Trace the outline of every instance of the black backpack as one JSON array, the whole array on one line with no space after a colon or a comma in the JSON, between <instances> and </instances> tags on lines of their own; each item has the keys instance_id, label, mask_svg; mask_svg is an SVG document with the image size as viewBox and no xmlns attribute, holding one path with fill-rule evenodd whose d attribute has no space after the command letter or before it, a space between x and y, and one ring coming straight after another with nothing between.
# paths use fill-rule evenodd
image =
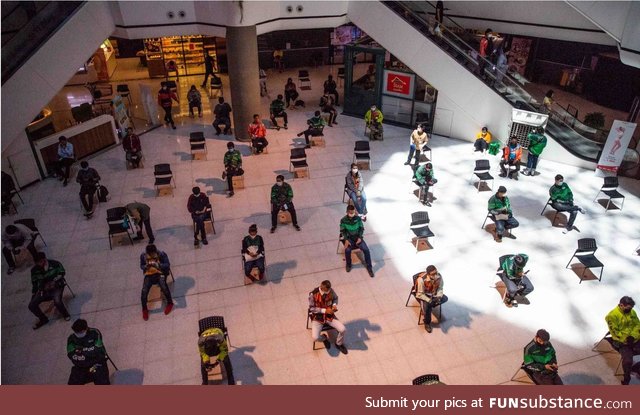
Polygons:
<instances>
[{"instance_id":1,"label":"black backpack","mask_svg":"<svg viewBox=\"0 0 640 415\"><path fill-rule=\"evenodd\" d=\"M109 192L106 187L102 185L98 185L97 188L97 196L100 203L103 203L107 202L107 197L109 193Z\"/></svg>"}]
</instances>

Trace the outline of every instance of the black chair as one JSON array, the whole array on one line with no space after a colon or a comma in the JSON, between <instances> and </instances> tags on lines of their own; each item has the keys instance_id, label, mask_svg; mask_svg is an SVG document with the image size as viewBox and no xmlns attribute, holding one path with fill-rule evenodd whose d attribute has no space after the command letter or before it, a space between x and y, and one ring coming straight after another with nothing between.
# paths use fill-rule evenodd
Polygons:
<instances>
[{"instance_id":1,"label":"black chair","mask_svg":"<svg viewBox=\"0 0 640 415\"><path fill-rule=\"evenodd\" d=\"M415 243L416 247L416 253L419 252L419 244L420 240L424 240L429 244L428 238L435 236L429 228L430 218L429 220L428 212L424 211L417 212L413 212L411 215L411 221L409 229L414 234L416 239Z\"/></svg>"},{"instance_id":2,"label":"black chair","mask_svg":"<svg viewBox=\"0 0 640 415\"><path fill-rule=\"evenodd\" d=\"M321 334L323 332L327 333L332 330L337 330L334 328L326 323L324 323L320 331ZM306 327L309 331L312 328L308 325L312 319L312 314L313 314L309 308L308 310L306 323ZM317 341L317 340L314 339L313 343L312 344L312 350L319 350L315 348ZM334 317L335 319L335 314Z\"/></svg>"},{"instance_id":3,"label":"black chair","mask_svg":"<svg viewBox=\"0 0 640 415\"><path fill-rule=\"evenodd\" d=\"M620 207L621 211L624 205L625 196L618 192L617 189L619 185L618 181L618 177L604 177L604 183L603 185L595 197L594 202L596 202L598 197L600 193L604 193L608 198L607 204L604 210L608 211L611 203L612 199L622 199L622 203Z\"/></svg>"},{"instance_id":4,"label":"black chair","mask_svg":"<svg viewBox=\"0 0 640 415\"><path fill-rule=\"evenodd\" d=\"M105 350L105 357L108 362L111 362L112 365L116 371L120 370L118 368L113 361L106 350L106 348L104 345L104 340L102 334L99 329L95 328L91 328L98 332L99 337L102 341L103 346Z\"/></svg>"},{"instance_id":5,"label":"black chair","mask_svg":"<svg viewBox=\"0 0 640 415\"><path fill-rule=\"evenodd\" d=\"M310 178L310 174L309 167L307 163L307 158L306 153L304 148L295 148L291 149L290 156L290 162L289 171L294 173L294 178L295 180L297 170L301 170L306 171L307 177Z\"/></svg>"},{"instance_id":6,"label":"black chair","mask_svg":"<svg viewBox=\"0 0 640 415\"><path fill-rule=\"evenodd\" d=\"M195 157L195 153L204 153L206 159L207 151L207 147L205 138L203 132L191 132L189 142L190 140L190 150L192 161Z\"/></svg>"},{"instance_id":7,"label":"black chair","mask_svg":"<svg viewBox=\"0 0 640 415\"><path fill-rule=\"evenodd\" d=\"M345 176L345 184L343 189L342 202L343 203L350 203L347 201L351 199L350 198L348 192L347 180Z\"/></svg>"},{"instance_id":8,"label":"black chair","mask_svg":"<svg viewBox=\"0 0 640 415\"><path fill-rule=\"evenodd\" d=\"M427 375L422 375L413 379L412 384L413 385L422 385L430 383L435 383L440 382L439 377L439 375L435 374L425 374Z\"/></svg>"},{"instance_id":9,"label":"black chair","mask_svg":"<svg viewBox=\"0 0 640 415\"><path fill-rule=\"evenodd\" d=\"M613 353L619 353L613 345L613 339L608 330L605 335L597 342L593 345L592 351L600 354ZM622 361L622 357L620 357L618 364L614 373L615 376L621 376L625 373L620 372ZM605 339L612 349L607 351L598 349L600 345Z\"/></svg>"},{"instance_id":10,"label":"black chair","mask_svg":"<svg viewBox=\"0 0 640 415\"><path fill-rule=\"evenodd\" d=\"M496 219L494 215L489 211L486 216L484 221L481 227L481 229L484 229L487 219L491 219L495 224L496 220ZM505 226L505 229L506 233L510 235L511 233L511 228L506 228Z\"/></svg>"},{"instance_id":11,"label":"black chair","mask_svg":"<svg viewBox=\"0 0 640 415\"><path fill-rule=\"evenodd\" d=\"M212 207L207 207L205 213L208 216L204 218L205 226L207 221L211 222L212 229L214 234L216 234L214 216L213 217ZM196 224L194 220L193 225L194 235L196 232Z\"/></svg>"},{"instance_id":12,"label":"black chair","mask_svg":"<svg viewBox=\"0 0 640 415\"><path fill-rule=\"evenodd\" d=\"M558 215L560 212L553 207L551 198L549 198L542 210L540 215L543 216L547 206L548 206L555 210L555 214L552 221L552 226L554 225Z\"/></svg>"},{"instance_id":13,"label":"black chair","mask_svg":"<svg viewBox=\"0 0 640 415\"><path fill-rule=\"evenodd\" d=\"M480 159L475 161L475 167L473 172L470 178L470 183L473 178L474 174L479 180L477 188L479 193L483 182L486 183L489 181L492 181L492 184L490 188L492 190L494 178L489 172L491 168L489 160L484 159Z\"/></svg>"},{"instance_id":14,"label":"black chair","mask_svg":"<svg viewBox=\"0 0 640 415\"><path fill-rule=\"evenodd\" d=\"M156 189L156 196L158 196L160 192L160 187L169 187L173 198L173 193L172 188L176 187L173 178L173 174L170 167L170 164L166 163L162 164L156 164L154 167L154 176L155 180L154 185Z\"/></svg>"},{"instance_id":15,"label":"black chair","mask_svg":"<svg viewBox=\"0 0 640 415\"><path fill-rule=\"evenodd\" d=\"M39 236L45 246L47 246L47 245L44 239L35 224L35 220L31 218L24 218L26 219L22 219L14 221L14 224L20 224L30 229L33 235L34 240Z\"/></svg>"},{"instance_id":16,"label":"black chair","mask_svg":"<svg viewBox=\"0 0 640 415\"><path fill-rule=\"evenodd\" d=\"M496 275L500 278L500 282L504 283L503 278L505 277L504 272L502 268L502 264L505 260L511 256L512 255L504 255L499 257L499 262L498 267L496 271ZM501 295L502 299L502 301L504 301L508 293L508 292L505 285L503 294ZM491 288L495 288L497 290L499 289L497 281Z\"/></svg>"},{"instance_id":17,"label":"black chair","mask_svg":"<svg viewBox=\"0 0 640 415\"><path fill-rule=\"evenodd\" d=\"M410 291L406 302L404 307L408 307L408 303L412 296L419 303L418 299L416 297L416 282L419 277L424 273L420 272L413 275L412 280L413 280L413 284ZM440 304L435 308L439 309L438 317L438 321L442 321L442 304ZM419 313L418 321L418 325L421 325L423 315L422 310Z\"/></svg>"},{"instance_id":18,"label":"black chair","mask_svg":"<svg viewBox=\"0 0 640 415\"><path fill-rule=\"evenodd\" d=\"M522 370L526 375L535 385L539 385L539 384L536 380L533 375L533 372L525 366L524 362L523 362L520 367L519 367L511 378L510 380L514 382L523 383L529 384L528 383L530 382L523 381L521 377L517 377L518 373Z\"/></svg>"},{"instance_id":19,"label":"black chair","mask_svg":"<svg viewBox=\"0 0 640 415\"><path fill-rule=\"evenodd\" d=\"M596 239L592 238L583 238L578 240L578 247L567 264L566 268L568 269L574 257L584 266L584 268L580 276L580 283L583 281L585 272L589 268L601 268L598 280L601 281L604 266L594 255L597 249Z\"/></svg>"},{"instance_id":20,"label":"black chair","mask_svg":"<svg viewBox=\"0 0 640 415\"><path fill-rule=\"evenodd\" d=\"M214 98L214 94L217 97L223 96L223 86L221 78L218 77L214 75L211 80L210 89L210 98Z\"/></svg>"},{"instance_id":21,"label":"black chair","mask_svg":"<svg viewBox=\"0 0 640 415\"><path fill-rule=\"evenodd\" d=\"M128 100L130 105L132 105L131 93L129 89L128 84L118 84L116 88L116 90L121 97L129 99Z\"/></svg>"},{"instance_id":22,"label":"black chair","mask_svg":"<svg viewBox=\"0 0 640 415\"><path fill-rule=\"evenodd\" d=\"M128 210L124 207L117 207L115 208L111 208L107 210L107 218L106 218L109 228L108 235L109 239L110 251L112 248L112 237L116 235L127 234L132 246L134 243L129 232L130 226L127 222L129 218L125 219Z\"/></svg>"},{"instance_id":23,"label":"black chair","mask_svg":"<svg viewBox=\"0 0 640 415\"><path fill-rule=\"evenodd\" d=\"M199 326L198 337L206 330L212 328L218 328L223 332L229 346L231 346L230 340L227 327L225 326L224 317L222 316L211 316L199 320Z\"/></svg>"},{"instance_id":24,"label":"black chair","mask_svg":"<svg viewBox=\"0 0 640 415\"><path fill-rule=\"evenodd\" d=\"M303 90L311 89L311 83L309 73L307 70L299 70L298 76L299 86L300 89Z\"/></svg>"},{"instance_id":25,"label":"black chair","mask_svg":"<svg viewBox=\"0 0 640 415\"><path fill-rule=\"evenodd\" d=\"M371 166L370 147L369 141L361 140L355 142L354 151L353 162L357 163L366 162L369 170L371 170Z\"/></svg>"}]
</instances>

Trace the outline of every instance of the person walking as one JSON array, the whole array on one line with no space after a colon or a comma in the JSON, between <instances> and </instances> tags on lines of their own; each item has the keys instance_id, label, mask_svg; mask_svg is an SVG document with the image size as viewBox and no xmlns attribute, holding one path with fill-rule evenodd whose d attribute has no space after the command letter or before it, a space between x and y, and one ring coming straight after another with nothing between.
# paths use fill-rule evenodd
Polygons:
<instances>
[{"instance_id":1,"label":"person walking","mask_svg":"<svg viewBox=\"0 0 640 415\"><path fill-rule=\"evenodd\" d=\"M158 104L162 107L165 112L164 120L166 124L171 124L172 128L176 129L174 121L172 117L172 101L179 103L179 101L175 93L171 91L168 85L163 81L161 89L158 93Z\"/></svg>"},{"instance_id":2,"label":"person walking","mask_svg":"<svg viewBox=\"0 0 640 415\"><path fill-rule=\"evenodd\" d=\"M210 75L214 75L215 67L215 63L213 57L209 54L208 50L205 54L204 62L205 66L205 77L203 82L201 85L202 88L206 88L207 82Z\"/></svg>"}]
</instances>

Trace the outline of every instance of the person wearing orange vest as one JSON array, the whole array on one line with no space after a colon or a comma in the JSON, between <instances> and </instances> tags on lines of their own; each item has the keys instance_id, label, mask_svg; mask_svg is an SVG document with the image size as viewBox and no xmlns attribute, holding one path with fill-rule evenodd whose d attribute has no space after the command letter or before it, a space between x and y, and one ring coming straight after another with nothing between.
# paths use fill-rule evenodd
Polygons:
<instances>
[{"instance_id":1,"label":"person wearing orange vest","mask_svg":"<svg viewBox=\"0 0 640 415\"><path fill-rule=\"evenodd\" d=\"M327 336L321 333L323 325L326 324L334 328L338 333L336 341L336 346L343 354L347 354L348 350L344 345L344 337L346 330L345 326L339 321L335 315L338 303L338 296L332 288L329 280L323 280L321 285L309 293L309 313L312 325L312 337L314 341L322 341L326 349L330 350L331 344Z\"/></svg>"},{"instance_id":2,"label":"person wearing orange vest","mask_svg":"<svg viewBox=\"0 0 640 415\"><path fill-rule=\"evenodd\" d=\"M262 153L267 146L268 142L266 138L266 127L262 122L259 114L253 114L253 122L249 124L248 131L251 139L252 145L256 150L257 155L258 154Z\"/></svg>"},{"instance_id":3,"label":"person wearing orange vest","mask_svg":"<svg viewBox=\"0 0 640 415\"><path fill-rule=\"evenodd\" d=\"M509 144L503 148L503 156L500 162L500 168L501 170L500 177L507 177L517 180L520 167L522 153L522 149L518 142L517 137L513 136L510 139ZM515 166L515 170L507 172L507 166Z\"/></svg>"},{"instance_id":4,"label":"person wearing orange vest","mask_svg":"<svg viewBox=\"0 0 640 415\"><path fill-rule=\"evenodd\" d=\"M433 308L448 301L447 296L443 294L443 288L444 284L441 276L437 269L434 265L430 265L426 268L426 272L421 274L416 280L416 293L415 297L420 304L424 317L424 325L425 329L428 333L432 332L431 322L432 312Z\"/></svg>"}]
</instances>

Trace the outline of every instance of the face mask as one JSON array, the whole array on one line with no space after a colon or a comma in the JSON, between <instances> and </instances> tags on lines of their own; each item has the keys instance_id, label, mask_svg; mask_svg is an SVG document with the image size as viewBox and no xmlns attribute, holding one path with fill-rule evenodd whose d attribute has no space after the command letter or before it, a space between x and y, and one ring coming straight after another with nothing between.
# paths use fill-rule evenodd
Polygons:
<instances>
[{"instance_id":1,"label":"face mask","mask_svg":"<svg viewBox=\"0 0 640 415\"><path fill-rule=\"evenodd\" d=\"M353 174L356 174L358 171L358 169L353 169L351 170Z\"/></svg>"},{"instance_id":2,"label":"face mask","mask_svg":"<svg viewBox=\"0 0 640 415\"><path fill-rule=\"evenodd\" d=\"M81 338L85 337L87 333L86 330L85 332L79 333L75 333L76 337Z\"/></svg>"},{"instance_id":3,"label":"face mask","mask_svg":"<svg viewBox=\"0 0 640 415\"><path fill-rule=\"evenodd\" d=\"M193 192L194 196L197 196L195 197L199 196L200 192L194 192L194 194Z\"/></svg>"},{"instance_id":4,"label":"face mask","mask_svg":"<svg viewBox=\"0 0 640 415\"><path fill-rule=\"evenodd\" d=\"M234 147L230 147L229 149L228 147L228 152L233 152L234 151Z\"/></svg>"},{"instance_id":5,"label":"face mask","mask_svg":"<svg viewBox=\"0 0 640 415\"><path fill-rule=\"evenodd\" d=\"M278 181L275 183L279 186L283 186L284 182Z\"/></svg>"},{"instance_id":6,"label":"face mask","mask_svg":"<svg viewBox=\"0 0 640 415\"><path fill-rule=\"evenodd\" d=\"M355 213L350 213L347 215L350 219L351 218L355 217Z\"/></svg>"},{"instance_id":7,"label":"face mask","mask_svg":"<svg viewBox=\"0 0 640 415\"><path fill-rule=\"evenodd\" d=\"M557 181L554 183L558 186L561 186L563 183L563 181L561 180Z\"/></svg>"},{"instance_id":8,"label":"face mask","mask_svg":"<svg viewBox=\"0 0 640 415\"><path fill-rule=\"evenodd\" d=\"M252 237L255 237L257 234L257 232L251 232L248 234Z\"/></svg>"},{"instance_id":9,"label":"face mask","mask_svg":"<svg viewBox=\"0 0 640 415\"><path fill-rule=\"evenodd\" d=\"M88 167L83 167L82 170L84 171L88 171L89 167L87 166Z\"/></svg>"},{"instance_id":10,"label":"face mask","mask_svg":"<svg viewBox=\"0 0 640 415\"><path fill-rule=\"evenodd\" d=\"M329 293L328 292L327 290L326 292L321 289L320 290L321 295L325 295Z\"/></svg>"}]
</instances>

